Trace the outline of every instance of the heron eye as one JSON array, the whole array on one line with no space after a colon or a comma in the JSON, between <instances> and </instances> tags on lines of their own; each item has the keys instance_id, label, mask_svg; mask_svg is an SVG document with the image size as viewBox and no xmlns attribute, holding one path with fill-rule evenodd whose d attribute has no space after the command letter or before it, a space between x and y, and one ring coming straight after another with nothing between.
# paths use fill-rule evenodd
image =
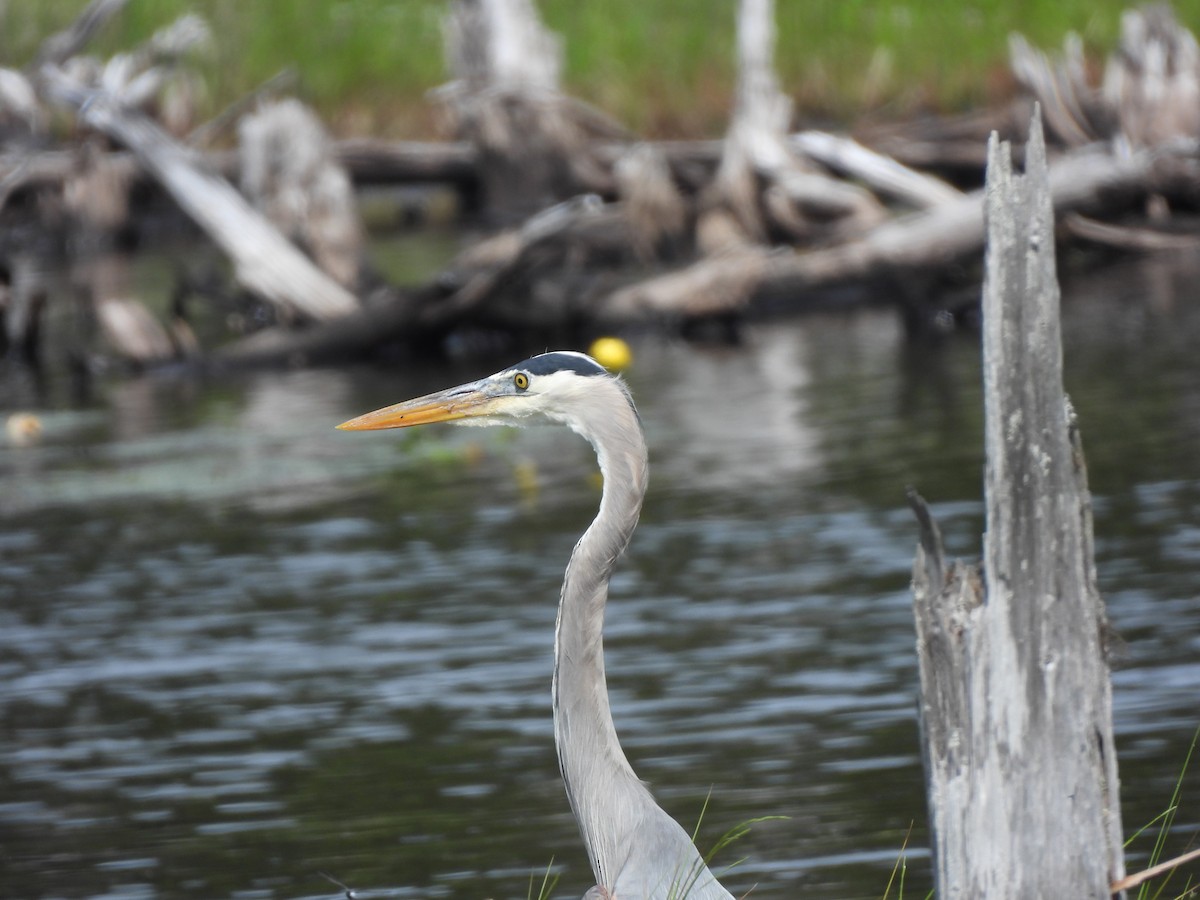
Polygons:
<instances>
[{"instance_id":1,"label":"heron eye","mask_svg":"<svg viewBox=\"0 0 1200 900\"><path fill-rule=\"evenodd\" d=\"M523 391L527 389L529 385L529 376L522 372L519 372L514 375L513 383L517 389Z\"/></svg>"}]
</instances>

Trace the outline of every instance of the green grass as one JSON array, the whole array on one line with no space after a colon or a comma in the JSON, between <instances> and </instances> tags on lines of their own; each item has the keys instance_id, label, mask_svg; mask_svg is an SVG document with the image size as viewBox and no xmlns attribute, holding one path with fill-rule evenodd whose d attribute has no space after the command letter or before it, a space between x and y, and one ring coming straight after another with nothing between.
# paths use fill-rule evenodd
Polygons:
<instances>
[{"instance_id":1,"label":"green grass","mask_svg":"<svg viewBox=\"0 0 1200 900\"><path fill-rule=\"evenodd\" d=\"M552 857L543 874L536 895L533 891L535 874L531 872L527 900L549 900L559 881L560 875L552 872L554 859Z\"/></svg>"},{"instance_id":2,"label":"green grass","mask_svg":"<svg viewBox=\"0 0 1200 900\"><path fill-rule=\"evenodd\" d=\"M1067 30L1077 30L1094 51L1105 52L1114 42L1125 0L1064 0L1060 3L996 0L897 3L871 0L811 3L777 0L777 68L785 89L795 97L802 118L848 120L867 114L892 118L930 109L953 111L1001 99L1013 89L1006 67L1007 34L1018 29L1041 47L1059 47ZM211 109L220 109L287 65L300 74L301 91L340 133L409 137L433 136L435 122L424 93L444 80L439 19L446 0L133 0L100 41L105 51L131 46L185 10L197 11L211 22L218 39L205 71L209 78ZM710 136L722 134L733 86L732 31L736 0L539 0L542 16L565 40L567 87L638 131L651 136ZM0 4L0 61L9 66L26 64L45 35L69 22L83 5L82 0L43 0ZM1200 3L1176 3L1180 17L1195 30L1200 24Z\"/></svg>"},{"instance_id":3,"label":"green grass","mask_svg":"<svg viewBox=\"0 0 1200 900\"><path fill-rule=\"evenodd\" d=\"M706 867L711 870L714 858L723 851L747 835L755 825L769 821L786 820L787 816L769 815L749 819L734 825L720 837L703 857L696 870L682 873L671 884L668 891L668 898L686 897ZM711 796L711 792L705 799L691 837L693 844L697 842ZM727 864L714 874L719 880L743 862L744 857Z\"/></svg>"},{"instance_id":4,"label":"green grass","mask_svg":"<svg viewBox=\"0 0 1200 900\"><path fill-rule=\"evenodd\" d=\"M1126 840L1125 846L1127 850L1142 834L1157 825L1153 847L1145 869L1150 869L1162 862L1168 838L1172 830L1179 805L1184 781L1200 738L1200 727L1194 734L1179 774L1169 803L1166 809ZM1176 872L1172 870L1161 878L1142 883L1139 887L1137 895L1138 900L1160 900L1164 897L1182 897L1195 895L1196 889L1190 875L1181 892L1177 894L1166 894L1166 890Z\"/></svg>"}]
</instances>

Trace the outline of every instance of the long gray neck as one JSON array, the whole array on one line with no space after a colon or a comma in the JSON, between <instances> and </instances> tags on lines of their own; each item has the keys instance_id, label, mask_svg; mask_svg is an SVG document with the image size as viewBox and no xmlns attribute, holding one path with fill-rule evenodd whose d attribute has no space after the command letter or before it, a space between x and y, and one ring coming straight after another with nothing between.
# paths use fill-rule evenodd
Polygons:
<instances>
[{"instance_id":1,"label":"long gray neck","mask_svg":"<svg viewBox=\"0 0 1200 900\"><path fill-rule=\"evenodd\" d=\"M612 720L605 678L602 632L610 576L637 523L646 488L647 452L640 424L630 398L620 383L610 380L594 384L579 418L563 416L562 420L593 443L605 482L599 513L573 550L564 581L556 629L553 700L556 745L567 794L584 841L601 896L640 900L734 900L707 868L688 833L662 810L632 770L619 743Z\"/></svg>"},{"instance_id":2,"label":"long gray neck","mask_svg":"<svg viewBox=\"0 0 1200 900\"><path fill-rule=\"evenodd\" d=\"M613 725L605 677L602 630L610 576L636 525L646 488L647 452L640 425L630 402L623 396L592 423L571 423L596 449L604 484L599 512L574 549L565 575L556 626L553 698L556 746L568 797L578 823L598 884L611 886L643 812L656 804L633 772L620 745Z\"/></svg>"}]
</instances>

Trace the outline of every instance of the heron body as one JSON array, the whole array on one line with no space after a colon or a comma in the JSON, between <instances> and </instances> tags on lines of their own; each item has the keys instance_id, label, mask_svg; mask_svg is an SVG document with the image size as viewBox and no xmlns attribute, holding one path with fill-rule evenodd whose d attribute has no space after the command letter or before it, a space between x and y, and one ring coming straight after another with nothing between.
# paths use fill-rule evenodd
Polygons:
<instances>
[{"instance_id":1,"label":"heron body","mask_svg":"<svg viewBox=\"0 0 1200 900\"><path fill-rule=\"evenodd\" d=\"M339 426L350 431L395 428L441 421L487 425L525 425L540 419L565 424L589 441L597 454L604 485L599 512L573 549L565 574L556 621L553 708L556 749L568 798L597 881L584 900L733 900L709 870L686 831L661 809L632 769L619 742L611 716L603 653L603 620L611 575L637 524L647 484L647 450L638 415L625 384L587 356L572 351L538 355L489 377L370 413Z\"/></svg>"}]
</instances>

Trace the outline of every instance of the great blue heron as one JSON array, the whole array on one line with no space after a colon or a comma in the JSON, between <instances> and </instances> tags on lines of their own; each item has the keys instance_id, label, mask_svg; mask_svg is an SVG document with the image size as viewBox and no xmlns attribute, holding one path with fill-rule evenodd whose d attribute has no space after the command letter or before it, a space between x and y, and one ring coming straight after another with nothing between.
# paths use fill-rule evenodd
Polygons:
<instances>
[{"instance_id":1,"label":"great blue heron","mask_svg":"<svg viewBox=\"0 0 1200 900\"><path fill-rule=\"evenodd\" d=\"M647 484L647 450L638 414L625 384L588 356L574 352L553 352L536 356L482 379L369 413L337 426L346 430L390 429L437 422L482 425L525 425L540 418L567 425L588 440L596 451L604 485L598 514L573 549L565 574L556 621L554 674L552 694L555 740L563 781L597 882L584 900L733 900L707 867L686 831L660 808L628 763L613 725L606 682L602 639L603 619L611 573L636 527Z\"/></svg>"}]
</instances>

